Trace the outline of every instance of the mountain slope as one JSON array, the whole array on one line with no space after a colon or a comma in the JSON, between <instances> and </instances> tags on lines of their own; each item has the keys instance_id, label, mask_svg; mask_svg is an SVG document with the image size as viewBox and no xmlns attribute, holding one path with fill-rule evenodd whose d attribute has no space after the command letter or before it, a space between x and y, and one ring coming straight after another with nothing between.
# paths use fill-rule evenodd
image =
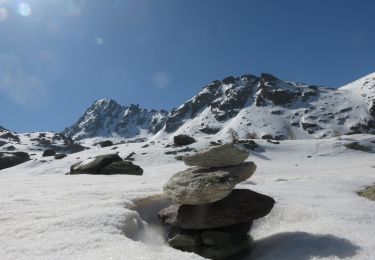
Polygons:
<instances>
[{"instance_id":1,"label":"mountain slope","mask_svg":"<svg viewBox=\"0 0 375 260\"><path fill-rule=\"evenodd\" d=\"M351 133L360 133L372 131L375 127L375 73L362 78L341 88L335 89L288 81L281 80L272 75L264 73L259 76L245 75L238 77L231 76L224 79L214 81L206 85L197 95L169 113L165 111L146 110L134 105L124 107L111 100L100 100L94 103L74 125L63 132L74 139L102 136L107 137L118 136L127 138L144 137L164 138L174 134L184 133L194 135L217 134L223 138L229 131L233 131L241 138L251 137L283 139L322 138Z\"/></svg>"},{"instance_id":2,"label":"mountain slope","mask_svg":"<svg viewBox=\"0 0 375 260\"><path fill-rule=\"evenodd\" d=\"M169 133L185 133L195 135L210 133L216 133L223 136L232 128L241 137L253 136L279 139L320 138L356 132L366 132L374 127L374 120L375 80L372 74L350 84L350 89L346 86L338 89L334 89L281 80L269 74L263 74L259 77L247 75L236 78L229 77L221 81L215 81L205 86L200 93L176 109L172 111L163 130L164 134L158 133L162 136Z\"/></svg>"}]
</instances>

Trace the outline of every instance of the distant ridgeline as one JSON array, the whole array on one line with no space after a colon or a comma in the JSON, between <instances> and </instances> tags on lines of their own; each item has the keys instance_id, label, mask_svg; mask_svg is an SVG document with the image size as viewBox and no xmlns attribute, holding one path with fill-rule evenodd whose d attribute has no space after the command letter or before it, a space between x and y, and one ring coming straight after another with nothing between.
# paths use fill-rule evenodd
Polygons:
<instances>
[{"instance_id":1,"label":"distant ridgeline","mask_svg":"<svg viewBox=\"0 0 375 260\"><path fill-rule=\"evenodd\" d=\"M336 89L301 83L281 80L272 75L264 73L259 76L245 75L238 77L231 76L221 80L216 80L208 84L195 96L170 112L144 109L137 105L123 106L110 99L97 100L74 125L65 129L63 133L76 140L100 136L109 137L140 138L163 137L171 134L208 135L216 134L223 135L231 131L242 138L298 139L307 138L323 138L346 134L374 132L375 128L375 73L371 74L345 86Z\"/></svg>"}]
</instances>

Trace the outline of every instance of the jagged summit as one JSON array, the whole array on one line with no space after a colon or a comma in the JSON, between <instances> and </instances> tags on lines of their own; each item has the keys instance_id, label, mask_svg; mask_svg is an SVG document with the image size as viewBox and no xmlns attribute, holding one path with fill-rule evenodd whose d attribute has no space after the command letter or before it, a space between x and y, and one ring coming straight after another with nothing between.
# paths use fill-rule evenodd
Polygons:
<instances>
[{"instance_id":1,"label":"jagged summit","mask_svg":"<svg viewBox=\"0 0 375 260\"><path fill-rule=\"evenodd\" d=\"M156 133L158 131L164 126L165 119L168 113L163 110L149 110L141 108L137 105L132 104L129 106L122 106L112 99L101 99L94 102L86 111L82 117L75 124L70 127L65 129L63 133L77 140L99 136L107 137L120 136L127 138L138 136L145 136Z\"/></svg>"},{"instance_id":2,"label":"jagged summit","mask_svg":"<svg viewBox=\"0 0 375 260\"><path fill-rule=\"evenodd\" d=\"M307 138L321 138L350 133L372 132L375 127L375 73L371 74L340 88L336 89L284 80L268 73L263 73L259 76L249 74L236 77L230 76L220 80L215 80L204 86L198 94L170 112L142 109L138 105L122 106L112 99L103 99L96 101L74 125L63 132L74 139L79 139L100 136L119 136L127 138L136 137L149 137L153 135L157 138L179 133L198 135L214 134L223 135L232 128L241 137L254 136L266 138L284 139Z\"/></svg>"}]
</instances>

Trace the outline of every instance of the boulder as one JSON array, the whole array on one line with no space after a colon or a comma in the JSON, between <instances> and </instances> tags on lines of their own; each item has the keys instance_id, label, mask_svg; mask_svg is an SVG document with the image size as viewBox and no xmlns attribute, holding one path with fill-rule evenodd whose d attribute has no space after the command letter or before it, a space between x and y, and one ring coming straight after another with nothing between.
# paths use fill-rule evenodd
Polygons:
<instances>
[{"instance_id":1,"label":"boulder","mask_svg":"<svg viewBox=\"0 0 375 260\"><path fill-rule=\"evenodd\" d=\"M54 156L56 153L56 151L51 149L48 149L43 152L43 157L45 157Z\"/></svg>"},{"instance_id":2,"label":"boulder","mask_svg":"<svg viewBox=\"0 0 375 260\"><path fill-rule=\"evenodd\" d=\"M210 147L206 149L199 151L195 154L190 156L185 156L183 159L186 165L192 166L207 167L223 167L237 165L243 162L248 158L249 154L247 151L243 150L232 144L225 144L223 145Z\"/></svg>"},{"instance_id":3,"label":"boulder","mask_svg":"<svg viewBox=\"0 0 375 260\"><path fill-rule=\"evenodd\" d=\"M113 145L113 142L110 140L107 140L99 142L100 147L105 148L103 147L108 147Z\"/></svg>"},{"instance_id":4,"label":"boulder","mask_svg":"<svg viewBox=\"0 0 375 260\"><path fill-rule=\"evenodd\" d=\"M23 163L31 159L28 153L22 152L15 152L13 153L0 153L0 170L7 168L9 168Z\"/></svg>"},{"instance_id":5,"label":"boulder","mask_svg":"<svg viewBox=\"0 0 375 260\"><path fill-rule=\"evenodd\" d=\"M252 162L247 162L234 166L219 168L207 168L193 167L181 172L179 172L172 176L163 187L164 191L164 197L176 204L183 204L196 205L210 203L223 199L231 193L235 185L246 180L252 176L256 169L256 165Z\"/></svg>"},{"instance_id":6,"label":"boulder","mask_svg":"<svg viewBox=\"0 0 375 260\"><path fill-rule=\"evenodd\" d=\"M65 158L67 155L65 154L55 154L55 157L54 158L58 160Z\"/></svg>"},{"instance_id":7,"label":"boulder","mask_svg":"<svg viewBox=\"0 0 375 260\"><path fill-rule=\"evenodd\" d=\"M71 153L77 153L85 150L86 149L90 149L88 148L83 146L77 143L71 143L67 145L64 148L64 150L69 151Z\"/></svg>"},{"instance_id":8,"label":"boulder","mask_svg":"<svg viewBox=\"0 0 375 260\"><path fill-rule=\"evenodd\" d=\"M265 216L270 212L273 207L275 202L273 198L250 190L236 189L228 196L221 200L211 203L199 205L173 205L158 212L158 219L164 224L175 226L185 229L210 229L223 227L248 222Z\"/></svg>"},{"instance_id":9,"label":"boulder","mask_svg":"<svg viewBox=\"0 0 375 260\"><path fill-rule=\"evenodd\" d=\"M101 169L100 174L107 175L119 174L134 175L141 175L143 174L143 170L140 166L136 165L135 165L130 161L117 161L108 165Z\"/></svg>"},{"instance_id":10,"label":"boulder","mask_svg":"<svg viewBox=\"0 0 375 260\"><path fill-rule=\"evenodd\" d=\"M193 143L197 141L192 137L184 134L181 134L179 135L174 136L174 144L178 146L188 145Z\"/></svg>"},{"instance_id":11,"label":"boulder","mask_svg":"<svg viewBox=\"0 0 375 260\"><path fill-rule=\"evenodd\" d=\"M114 162L122 161L118 154L109 154L105 155L101 155L96 157L95 158L86 160L87 161L80 162L71 166L69 175L80 174L100 174L101 170L105 167L109 165Z\"/></svg>"}]
</instances>

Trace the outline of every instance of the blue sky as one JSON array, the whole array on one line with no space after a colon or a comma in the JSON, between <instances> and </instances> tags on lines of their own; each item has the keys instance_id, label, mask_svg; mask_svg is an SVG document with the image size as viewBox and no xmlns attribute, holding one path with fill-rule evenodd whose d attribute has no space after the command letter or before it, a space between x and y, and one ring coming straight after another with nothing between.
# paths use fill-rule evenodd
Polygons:
<instances>
[{"instance_id":1,"label":"blue sky","mask_svg":"<svg viewBox=\"0 0 375 260\"><path fill-rule=\"evenodd\" d=\"M46 130L60 131L75 122L88 106L95 100L102 98L112 98L124 105L136 103L144 107L169 110L195 95L205 83L231 75L254 74L269 72L283 79L337 87L375 71L375 2L371 0L282 0L46 0L0 0L0 125L19 132Z\"/></svg>"}]
</instances>

